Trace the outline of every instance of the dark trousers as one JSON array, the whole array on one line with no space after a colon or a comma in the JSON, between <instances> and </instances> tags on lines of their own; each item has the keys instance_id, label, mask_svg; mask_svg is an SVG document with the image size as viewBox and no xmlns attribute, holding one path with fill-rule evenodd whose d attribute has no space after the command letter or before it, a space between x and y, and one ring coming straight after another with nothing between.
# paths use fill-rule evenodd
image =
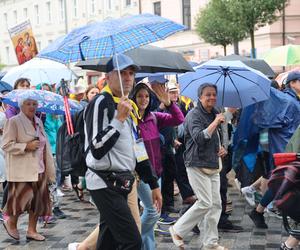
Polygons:
<instances>
[{"instance_id":1,"label":"dark trousers","mask_svg":"<svg viewBox=\"0 0 300 250\"><path fill-rule=\"evenodd\" d=\"M189 197L194 195L194 193L190 185L187 174L185 166L183 157L183 153L185 149L184 144L182 144L177 150L175 155L176 169L176 181L178 185L179 190L183 200Z\"/></svg>"},{"instance_id":2,"label":"dark trousers","mask_svg":"<svg viewBox=\"0 0 300 250\"><path fill-rule=\"evenodd\" d=\"M223 166L222 170L220 173L220 190L222 205L222 211L219 223L222 223L223 220L227 220L228 216L225 212L226 212L227 201L227 197L228 185L227 173L229 173L232 168L231 160L232 160L231 150L229 149L228 148L228 153L226 157L222 160Z\"/></svg>"},{"instance_id":3,"label":"dark trousers","mask_svg":"<svg viewBox=\"0 0 300 250\"><path fill-rule=\"evenodd\" d=\"M165 153L163 151L163 160L162 158L163 163L162 182L161 186L162 185L161 189L162 195L163 200L162 213L164 213L166 207L174 206L174 186L173 181L175 180L176 176L176 166L175 157L173 153L169 152Z\"/></svg>"},{"instance_id":4,"label":"dark trousers","mask_svg":"<svg viewBox=\"0 0 300 250\"><path fill-rule=\"evenodd\" d=\"M127 202L127 196L118 193L114 191L107 188L96 190L90 190L90 194L100 213L100 232L98 238L97 245L97 249L110 250L141 250L142 241L138 228L129 208Z\"/></svg>"}]
</instances>

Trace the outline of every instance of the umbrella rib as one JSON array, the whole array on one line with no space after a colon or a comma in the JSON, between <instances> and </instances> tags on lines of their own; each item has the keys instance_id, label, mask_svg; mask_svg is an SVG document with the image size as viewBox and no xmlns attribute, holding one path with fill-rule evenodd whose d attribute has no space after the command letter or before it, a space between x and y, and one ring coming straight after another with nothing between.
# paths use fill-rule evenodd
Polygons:
<instances>
[{"instance_id":1,"label":"umbrella rib","mask_svg":"<svg viewBox=\"0 0 300 250\"><path fill-rule=\"evenodd\" d=\"M233 74L240 77L253 83L259 87L268 98L268 95L262 87L257 83L253 81L252 80L245 77L232 71L231 70L232 74Z\"/></svg>"},{"instance_id":2,"label":"umbrella rib","mask_svg":"<svg viewBox=\"0 0 300 250\"><path fill-rule=\"evenodd\" d=\"M243 107L243 105L239 91L232 79L229 73L228 76L230 80L232 83L232 84L236 90L238 94L239 99L242 109Z\"/></svg>"},{"instance_id":3,"label":"umbrella rib","mask_svg":"<svg viewBox=\"0 0 300 250\"><path fill-rule=\"evenodd\" d=\"M193 80L188 83L187 86L184 87L182 91L183 92L187 87L188 89L189 85L195 81L199 80L205 77L219 73L221 71L216 71L218 72L214 72L201 77Z\"/></svg>"}]
</instances>

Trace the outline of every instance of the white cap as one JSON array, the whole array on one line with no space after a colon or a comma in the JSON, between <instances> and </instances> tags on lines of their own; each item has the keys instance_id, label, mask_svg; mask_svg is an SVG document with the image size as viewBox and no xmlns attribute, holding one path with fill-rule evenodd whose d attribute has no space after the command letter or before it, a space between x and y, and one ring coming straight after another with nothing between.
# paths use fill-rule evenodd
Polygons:
<instances>
[{"instance_id":1,"label":"white cap","mask_svg":"<svg viewBox=\"0 0 300 250\"><path fill-rule=\"evenodd\" d=\"M172 78L167 84L167 86L170 92L171 91L179 91L178 83L174 80Z\"/></svg>"}]
</instances>

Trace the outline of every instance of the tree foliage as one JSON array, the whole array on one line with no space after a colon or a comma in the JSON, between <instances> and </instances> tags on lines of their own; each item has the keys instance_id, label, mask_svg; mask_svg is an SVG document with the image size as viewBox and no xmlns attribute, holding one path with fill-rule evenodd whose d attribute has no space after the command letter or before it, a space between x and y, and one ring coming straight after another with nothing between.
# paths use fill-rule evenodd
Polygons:
<instances>
[{"instance_id":1,"label":"tree foliage","mask_svg":"<svg viewBox=\"0 0 300 250\"><path fill-rule=\"evenodd\" d=\"M230 4L230 11L233 15L234 22L239 25L247 27L251 40L252 52L254 53L255 44L254 41L254 31L261 27L262 27L268 24L271 24L280 18L280 13L285 7L288 1L289 0L229 0Z\"/></svg>"},{"instance_id":2,"label":"tree foliage","mask_svg":"<svg viewBox=\"0 0 300 250\"><path fill-rule=\"evenodd\" d=\"M211 44L216 45L222 45L224 48L224 53L226 56L226 46L233 43L235 41L239 41L244 39L247 35L247 29L242 25L236 25L230 13L231 9L230 4L230 0L211 0L205 8L201 10L197 17L196 26L197 32L204 41Z\"/></svg>"},{"instance_id":3,"label":"tree foliage","mask_svg":"<svg viewBox=\"0 0 300 250\"><path fill-rule=\"evenodd\" d=\"M226 46L234 42L240 41L249 36L250 35L253 57L255 57L254 50L255 52L254 31L268 24L271 24L280 18L280 13L285 7L288 1L289 0L211 0L205 8L201 10L197 17L196 28L198 34L207 42L214 45L222 45L226 52Z\"/></svg>"}]
</instances>

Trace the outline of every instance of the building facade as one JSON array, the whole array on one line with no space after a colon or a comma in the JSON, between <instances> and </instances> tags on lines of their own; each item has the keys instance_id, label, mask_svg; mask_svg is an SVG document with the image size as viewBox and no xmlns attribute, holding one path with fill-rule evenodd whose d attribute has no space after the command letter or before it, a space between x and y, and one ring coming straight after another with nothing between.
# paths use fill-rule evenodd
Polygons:
<instances>
[{"instance_id":1,"label":"building facade","mask_svg":"<svg viewBox=\"0 0 300 250\"><path fill-rule=\"evenodd\" d=\"M162 41L155 43L155 45L183 53L189 60L200 61L223 55L223 48L220 46L212 46L206 43L199 37L195 31L195 21L200 9L204 7L209 0L96 0L0 0L0 62L8 68L17 64L15 53L7 29L25 20L30 20L32 27L33 33L36 39L38 49L41 50L57 38L67 33L74 28L93 22L130 15L141 13L153 13L170 19L187 26L188 30L176 34ZM259 55L270 48L289 43L300 44L300 0L290 0L288 5L285 10L285 19L282 18L272 25L263 27L256 31L255 36L257 55ZM245 55L250 55L250 38L239 43L240 54ZM228 54L234 53L232 46L228 46L227 50Z\"/></svg>"}]
</instances>

